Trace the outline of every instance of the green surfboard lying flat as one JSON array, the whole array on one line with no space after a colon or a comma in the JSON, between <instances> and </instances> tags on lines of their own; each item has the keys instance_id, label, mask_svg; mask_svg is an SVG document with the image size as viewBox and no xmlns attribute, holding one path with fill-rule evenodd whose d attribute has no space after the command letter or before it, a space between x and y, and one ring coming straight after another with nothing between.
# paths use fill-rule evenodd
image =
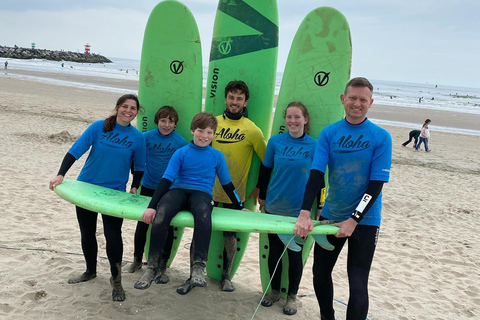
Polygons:
<instances>
[{"instance_id":1,"label":"green surfboard lying flat","mask_svg":"<svg viewBox=\"0 0 480 320\"><path fill-rule=\"evenodd\" d=\"M288 104L293 101L300 101L307 107L310 117L310 135L316 139L323 128L328 125L343 118L344 110L339 97L350 77L350 72L352 51L349 26L344 16L334 8L326 7L320 7L310 12L304 19L298 29L290 49L283 76L276 107L272 129L272 135L286 131L283 112ZM264 291L269 283L270 277L268 266L269 241L266 234L261 234L259 245L261 280ZM288 292L288 258L286 253L282 261L283 268L282 272L281 295L284 299ZM302 256L305 265L313 244L313 239L309 236L303 248ZM312 209L312 215L316 212Z\"/></svg>"},{"instance_id":2,"label":"green surfboard lying flat","mask_svg":"<svg viewBox=\"0 0 480 320\"><path fill-rule=\"evenodd\" d=\"M62 198L76 205L89 210L121 218L136 220L140 221L143 213L149 204L150 198L145 196L136 195L88 183L75 180L63 179L65 180L53 190ZM271 215L260 213L219 208L214 208L212 214L212 229L218 231L252 232L261 233L293 233L296 218ZM194 227L194 220L192 214L187 211L180 211L173 219L171 224L180 227ZM318 225L313 229L312 233L317 234L335 234L339 228L329 225Z\"/></svg>"},{"instance_id":3,"label":"green surfboard lying flat","mask_svg":"<svg viewBox=\"0 0 480 320\"><path fill-rule=\"evenodd\" d=\"M184 137L187 141L191 140L190 124L193 116L201 111L202 105L202 61L200 37L194 17L188 8L180 2L168 0L159 3L151 12L145 30L143 42L140 69L138 96L144 111L139 113L137 120L137 128L143 132L150 130L157 127L154 122L154 116L160 107L166 105L173 106L179 114L179 121L175 130ZM170 265L175 256L183 234L184 228L176 228L174 232L174 241L168 265ZM145 252L148 258L149 237L148 236Z\"/></svg>"},{"instance_id":4,"label":"green surfboard lying flat","mask_svg":"<svg viewBox=\"0 0 480 320\"><path fill-rule=\"evenodd\" d=\"M276 0L257 0L253 1L233 0L219 0L212 38L205 102L205 111L211 112L216 116L222 114L225 109L224 90L230 80L242 80L248 85L250 92L250 98L247 106L249 119L253 121L262 131L265 137L269 136L274 95L278 46L278 12ZM211 277L220 281L223 263L223 254L224 240L221 232L213 232L212 235L207 266L207 273ZM249 234L245 233L237 233L237 251L230 276L232 279L239 266L248 242ZM258 156L254 153L252 163L247 182L246 193L247 197L256 185L260 163ZM256 210L252 200L246 200L245 208Z\"/></svg>"}]
</instances>

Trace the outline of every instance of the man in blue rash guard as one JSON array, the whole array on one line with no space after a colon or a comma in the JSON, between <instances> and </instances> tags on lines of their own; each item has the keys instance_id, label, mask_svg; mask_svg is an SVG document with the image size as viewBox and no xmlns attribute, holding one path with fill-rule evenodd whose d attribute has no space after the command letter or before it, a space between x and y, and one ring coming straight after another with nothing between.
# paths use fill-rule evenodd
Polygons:
<instances>
[{"instance_id":1,"label":"man in blue rash guard","mask_svg":"<svg viewBox=\"0 0 480 320\"><path fill-rule=\"evenodd\" d=\"M213 208L212 189L217 175L225 191L229 196L236 209L241 209L240 199L231 181L223 154L209 146L214 136L217 125L216 117L209 113L203 112L196 115L192 120L191 129L193 140L190 144L176 151L170 161L161 181L158 185L150 203L142 216L142 220L148 224L152 224L152 229L150 241L150 251L147 269L142 277L133 286L138 289L147 289L158 272L160 259L166 240L169 225L174 216L181 210L190 210L194 218L194 230L191 254L191 274L189 279L191 286L205 287L207 283L205 277L205 270L212 227L211 214Z\"/></svg>"},{"instance_id":2,"label":"man in blue rash guard","mask_svg":"<svg viewBox=\"0 0 480 320\"><path fill-rule=\"evenodd\" d=\"M305 238L313 228L310 211L315 195L324 184L324 175L328 166L329 190L320 219L334 220L340 228L336 235L327 237L329 242L335 247L333 251L328 251L316 244L314 252L313 281L322 320L334 320L332 272L338 257L346 241L348 240L348 249L347 268L350 292L346 316L347 320L366 319L369 305L368 292L368 278L378 237L381 215L381 191L384 183L389 181L392 153L392 139L388 132L368 120L366 115L373 102L372 96L373 86L366 78L353 78L346 86L345 91L340 97L345 110L345 118L326 127L320 133L314 158L306 188L301 210L295 226L295 234Z\"/></svg>"}]
</instances>

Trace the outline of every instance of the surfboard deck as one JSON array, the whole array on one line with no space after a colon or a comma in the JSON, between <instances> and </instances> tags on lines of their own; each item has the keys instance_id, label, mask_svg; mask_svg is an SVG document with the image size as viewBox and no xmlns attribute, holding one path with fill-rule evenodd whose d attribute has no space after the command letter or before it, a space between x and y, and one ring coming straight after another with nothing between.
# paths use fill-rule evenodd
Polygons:
<instances>
[{"instance_id":1,"label":"surfboard deck","mask_svg":"<svg viewBox=\"0 0 480 320\"><path fill-rule=\"evenodd\" d=\"M248 106L248 118L254 122L262 131L267 139L270 131L276 76L276 70L278 46L278 12L276 0L259 0L253 1L231 0L220 0L218 5L213 32L208 73L205 102L205 111L211 112L216 116L222 114L225 109L225 100L224 89L230 80L242 80L249 86L250 94ZM209 252L207 267L207 274L214 279L220 280L222 271L224 242L222 234L213 232ZM237 237L237 251L230 275L233 278L243 257L250 234L238 232ZM260 161L255 152L247 181L246 193L247 197L255 187L257 181ZM246 200L245 207L251 210L256 210L252 200Z\"/></svg>"},{"instance_id":2,"label":"surfboard deck","mask_svg":"<svg viewBox=\"0 0 480 320\"><path fill-rule=\"evenodd\" d=\"M55 193L68 202L89 210L121 218L141 221L141 218L150 201L149 197L133 194L112 189L76 180L65 179L62 183L54 188ZM296 220L296 218L279 216L247 211L242 211L216 207L212 211L212 228L216 231L250 232L261 233L293 233ZM194 220L192 214L188 211L180 211L172 220L171 225L179 227L194 227ZM327 225L319 225L314 227L312 234L334 234L338 231L338 227Z\"/></svg>"},{"instance_id":3,"label":"surfboard deck","mask_svg":"<svg viewBox=\"0 0 480 320\"><path fill-rule=\"evenodd\" d=\"M138 95L143 112L139 112L137 119L137 127L142 133L157 127L154 121L154 116L160 107L167 105L173 106L179 114L179 121L174 131L180 133L187 141L191 140L190 124L194 115L202 111L202 93L203 73L200 36L194 17L188 8L178 1L166 0L156 5L149 16L145 29L140 64ZM171 255L167 266L173 261L182 237L184 229L179 227L174 230L174 240ZM148 258L150 230L149 230L144 255Z\"/></svg>"},{"instance_id":4,"label":"surfboard deck","mask_svg":"<svg viewBox=\"0 0 480 320\"><path fill-rule=\"evenodd\" d=\"M320 131L326 126L343 118L344 110L339 97L350 77L350 72L352 51L349 25L342 13L332 7L320 7L309 12L299 27L292 43L282 79L272 127L272 135L286 131L283 111L291 101L301 101L307 107L310 117L310 136L318 138ZM265 291L270 280L268 265L269 242L266 234L261 234L259 242L260 268L262 287ZM283 258L282 280L280 292L282 298L286 298L288 291L288 257L286 252ZM314 242L310 235L303 247L302 254L303 264L307 260ZM316 212L312 210L312 216ZM268 288L269 293L272 288Z\"/></svg>"}]
</instances>

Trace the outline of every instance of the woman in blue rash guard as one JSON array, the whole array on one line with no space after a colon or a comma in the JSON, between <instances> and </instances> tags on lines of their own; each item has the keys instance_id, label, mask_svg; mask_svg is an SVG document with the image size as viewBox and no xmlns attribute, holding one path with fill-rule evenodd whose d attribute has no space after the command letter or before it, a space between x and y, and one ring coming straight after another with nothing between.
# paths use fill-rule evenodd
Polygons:
<instances>
[{"instance_id":1,"label":"woman in blue rash guard","mask_svg":"<svg viewBox=\"0 0 480 320\"><path fill-rule=\"evenodd\" d=\"M154 121L158 128L153 129L144 133L146 144L146 170L142 180L141 195L152 197L161 179L174 152L187 144L186 140L178 133L174 131L179 119L177 111L171 106L162 106L155 115ZM149 225L139 220L137 224L134 239L134 256L133 263L127 267L127 272L132 273L142 268L142 261L147 235ZM167 262L170 257L173 241L174 234L173 227L169 226L167 240L165 245L160 263L160 274L155 278L155 282L164 284L169 281L168 275L166 274Z\"/></svg>"},{"instance_id":2,"label":"woman in blue rash guard","mask_svg":"<svg viewBox=\"0 0 480 320\"><path fill-rule=\"evenodd\" d=\"M260 208L265 207L265 213L297 217L298 211L301 207L305 186L309 176L310 167L313 159L316 144L316 140L308 135L309 125L309 115L306 107L300 102L291 102L287 107L284 113L286 125L288 131L274 136L269 139L264 159L261 165L257 186L260 190L259 200ZM280 291L282 266L281 262L273 276L274 269L284 250L285 245L277 234L268 234L269 244L269 253L268 264L270 273L273 277L272 284L272 292L263 299L262 306L271 307L280 297ZM303 271L302 251L298 252L288 249L289 264L288 268L289 282L287 301L283 311L286 315L292 315L297 312L296 297Z\"/></svg>"},{"instance_id":3,"label":"woman in blue rash guard","mask_svg":"<svg viewBox=\"0 0 480 320\"><path fill-rule=\"evenodd\" d=\"M119 98L115 107L115 114L104 120L98 120L91 124L74 144L66 154L56 177L50 181L50 190L62 183L66 173L76 160L90 150L88 157L77 179L86 182L125 192L132 162L136 165L130 192L135 193L141 181L145 168L145 138L131 123L137 115L140 105L136 95L128 94ZM121 234L123 219L102 214L107 255L110 265L111 274L110 283L113 289L112 294L113 301L125 301L125 292L121 283L121 266L123 251L123 244ZM98 247L96 237L97 213L76 206L76 212L81 234L82 249L86 263L86 271L80 275L69 279L68 283L73 284L90 280L96 277L96 271Z\"/></svg>"}]
</instances>

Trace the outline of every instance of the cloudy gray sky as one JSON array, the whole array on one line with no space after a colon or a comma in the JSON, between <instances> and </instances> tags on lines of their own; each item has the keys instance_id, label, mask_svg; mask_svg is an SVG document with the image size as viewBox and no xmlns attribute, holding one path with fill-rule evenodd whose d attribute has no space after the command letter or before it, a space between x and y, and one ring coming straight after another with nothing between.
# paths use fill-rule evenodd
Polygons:
<instances>
[{"instance_id":1,"label":"cloudy gray sky","mask_svg":"<svg viewBox=\"0 0 480 320\"><path fill-rule=\"evenodd\" d=\"M349 22L352 36L353 54L352 76L365 76L371 79L439 84L480 88L480 20L478 16L480 9L480 0L404 0L400 1L376 0L353 1L345 0L278 0L280 33L278 69L283 70L290 46L297 28L307 13L318 6L331 6L341 11ZM92 44L92 51L110 57L140 59L144 29L150 12L159 0L0 0L0 45L30 47L31 42L35 42L38 48L83 51L86 42ZM204 56L204 64L208 63L209 49L218 0L183 0L195 16L200 31Z\"/></svg>"}]
</instances>

